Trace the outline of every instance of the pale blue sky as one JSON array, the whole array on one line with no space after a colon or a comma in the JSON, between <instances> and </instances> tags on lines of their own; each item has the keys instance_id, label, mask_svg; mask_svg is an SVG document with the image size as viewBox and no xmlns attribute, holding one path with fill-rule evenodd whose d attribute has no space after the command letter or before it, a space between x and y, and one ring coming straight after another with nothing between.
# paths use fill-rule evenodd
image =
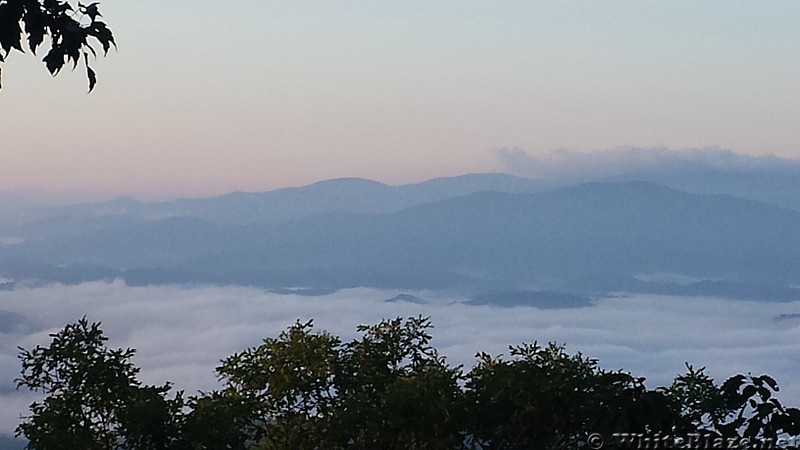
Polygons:
<instances>
[{"instance_id":1,"label":"pale blue sky","mask_svg":"<svg viewBox=\"0 0 800 450\"><path fill-rule=\"evenodd\" d=\"M100 8L117 37L120 50L94 63L101 81L95 92L87 96L83 68L51 79L37 57L15 54L3 65L4 88L0 96L0 189L86 190L139 195L209 195L234 190L262 190L332 177L360 176L393 183L500 168L495 149L517 146L533 154L563 147L584 151L601 150L623 145L681 148L716 146L756 155L800 156L800 2L790 1L474 1L470 0L382 1L206 1L104 0Z\"/></svg>"}]
</instances>

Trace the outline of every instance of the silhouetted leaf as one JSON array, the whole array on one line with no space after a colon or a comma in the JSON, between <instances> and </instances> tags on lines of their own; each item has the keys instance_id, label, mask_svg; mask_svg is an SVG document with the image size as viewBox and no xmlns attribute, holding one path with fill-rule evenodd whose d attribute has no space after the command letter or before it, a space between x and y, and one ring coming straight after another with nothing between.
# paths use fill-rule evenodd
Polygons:
<instances>
[{"instance_id":1,"label":"silhouetted leaf","mask_svg":"<svg viewBox=\"0 0 800 450\"><path fill-rule=\"evenodd\" d=\"M22 30L20 25L24 12L24 10L19 3L4 2L6 3L0 3L0 46L7 55L13 48L23 52L22 43Z\"/></svg>"},{"instance_id":2,"label":"silhouetted leaf","mask_svg":"<svg viewBox=\"0 0 800 450\"><path fill-rule=\"evenodd\" d=\"M743 382L744 382L745 376L741 374L739 374L729 378L723 383L721 387L722 391L729 394L732 393L738 393L739 390Z\"/></svg>"},{"instance_id":3,"label":"silhouetted leaf","mask_svg":"<svg viewBox=\"0 0 800 450\"><path fill-rule=\"evenodd\" d=\"M777 392L780 390L778 385L776 381L771 377L768 375L763 375L759 378L763 379L763 381L767 383L773 391Z\"/></svg>"},{"instance_id":4,"label":"silhouetted leaf","mask_svg":"<svg viewBox=\"0 0 800 450\"><path fill-rule=\"evenodd\" d=\"M89 44L85 44L84 47L90 51L96 59L97 55L96 50L90 45Z\"/></svg>"},{"instance_id":5,"label":"silhouetted leaf","mask_svg":"<svg viewBox=\"0 0 800 450\"><path fill-rule=\"evenodd\" d=\"M42 11L39 7L38 1L32 0L26 8L25 15L23 19L25 24L25 31L28 35L28 44L31 51L35 54L39 45L41 45L47 32L48 17Z\"/></svg>"},{"instance_id":6,"label":"silhouetted leaf","mask_svg":"<svg viewBox=\"0 0 800 450\"><path fill-rule=\"evenodd\" d=\"M116 46L115 40L111 31L104 22L98 21L94 21L91 25L87 30L88 34L96 38L101 44L104 50L104 54L107 54L110 49L112 45Z\"/></svg>"},{"instance_id":7,"label":"silhouetted leaf","mask_svg":"<svg viewBox=\"0 0 800 450\"><path fill-rule=\"evenodd\" d=\"M745 399L748 399L757 393L757 387L752 385L747 385L744 389L742 394Z\"/></svg>"},{"instance_id":8,"label":"silhouetted leaf","mask_svg":"<svg viewBox=\"0 0 800 450\"><path fill-rule=\"evenodd\" d=\"M45 63L48 70L53 75L55 75L62 69L65 62L65 54L64 50L60 47L53 47L43 59Z\"/></svg>"},{"instance_id":9,"label":"silhouetted leaf","mask_svg":"<svg viewBox=\"0 0 800 450\"><path fill-rule=\"evenodd\" d=\"M82 13L90 17L92 21L95 21L97 16L102 16L98 10L99 2L94 2L88 5L84 5L78 2L79 9Z\"/></svg>"},{"instance_id":10,"label":"silhouetted leaf","mask_svg":"<svg viewBox=\"0 0 800 450\"><path fill-rule=\"evenodd\" d=\"M84 53L84 61L86 66L87 72L87 76L89 84L89 91L87 92L92 92L96 84L96 75L93 69L89 65L88 57L88 53Z\"/></svg>"}]
</instances>

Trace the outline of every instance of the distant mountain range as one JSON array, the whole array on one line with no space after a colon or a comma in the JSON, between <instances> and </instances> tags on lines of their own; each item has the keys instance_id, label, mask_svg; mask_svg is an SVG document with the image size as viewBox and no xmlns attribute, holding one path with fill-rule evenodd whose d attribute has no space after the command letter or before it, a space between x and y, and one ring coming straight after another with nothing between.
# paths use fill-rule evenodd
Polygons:
<instances>
[{"instance_id":1,"label":"distant mountain range","mask_svg":"<svg viewBox=\"0 0 800 450\"><path fill-rule=\"evenodd\" d=\"M8 236L39 237L47 235L79 233L88 229L98 229L115 224L148 221L171 218L197 218L221 224L273 224L289 220L335 212L382 213L396 211L413 206L482 191L492 191L513 193L538 191L550 187L552 183L528 179L505 174L470 174L461 176L435 179L422 183L392 186L369 180L354 178L328 180L301 187L286 188L268 192L236 192L216 197L179 199L165 202L144 203L129 197L120 197L106 202L90 203L61 207L40 208L34 212L26 211L24 216L9 224L10 220L0 220L0 233Z\"/></svg>"},{"instance_id":2,"label":"distant mountain range","mask_svg":"<svg viewBox=\"0 0 800 450\"><path fill-rule=\"evenodd\" d=\"M446 289L472 296L475 302L512 305L522 303L582 305L597 296L620 291L770 300L800 300L800 211L727 195L709 195L685 192L647 181L594 182L555 188L549 183L499 174L482 174L434 180L416 185L392 186L361 179L330 180L305 187L262 193L236 193L209 199L188 199L146 204L125 197L109 202L42 210L14 230L28 241L0 247L0 275L16 283L60 281L69 283L121 277L131 284L191 283L244 284L279 290L294 287L321 291L354 286L411 289Z\"/></svg>"}]
</instances>

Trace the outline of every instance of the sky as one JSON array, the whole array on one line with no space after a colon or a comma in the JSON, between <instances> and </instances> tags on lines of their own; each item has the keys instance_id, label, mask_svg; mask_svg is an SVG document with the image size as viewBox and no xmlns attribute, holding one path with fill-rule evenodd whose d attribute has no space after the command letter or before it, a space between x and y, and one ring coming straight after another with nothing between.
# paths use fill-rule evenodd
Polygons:
<instances>
[{"instance_id":1,"label":"sky","mask_svg":"<svg viewBox=\"0 0 800 450\"><path fill-rule=\"evenodd\" d=\"M600 299L594 306L577 309L506 308L463 304L460 299L429 292L409 292L426 303L384 302L399 292L360 288L350 289L319 297L303 297L275 294L252 288L240 287L187 288L174 286L129 287L118 281L111 283L89 283L73 286L56 285L0 291L0 334L0 434L10 434L33 398L25 392L14 390L13 379L19 375L18 346L29 349L39 345L50 345L49 334L86 315L90 321L101 321L111 348L130 347L138 350L133 362L142 369L139 379L148 384L162 384L169 379L188 394L220 388L213 371L220 360L277 335L297 320L314 319L316 328L342 337L346 341L354 338L357 324L375 324L383 318L426 316L433 320L432 342L453 366L463 364L467 371L474 365L477 351L508 355L508 346L532 341L565 343L570 354L579 351L588 357L596 358L603 369L629 371L636 376L646 376L649 389L670 384L674 377L685 372L685 362L705 368L718 383L737 373L770 374L781 386L779 397L785 405L799 406L800 386L796 376L800 368L800 329L797 325L800 302L771 303L642 295ZM794 318L779 320L780 314L795 314Z\"/></svg>"},{"instance_id":2,"label":"sky","mask_svg":"<svg viewBox=\"0 0 800 450\"><path fill-rule=\"evenodd\" d=\"M0 98L0 191L34 190L88 192L146 197L215 195L236 190L259 191L337 177L365 177L389 183L403 183L470 172L506 171L503 149L520 149L535 157L561 148L587 155L624 146L681 150L714 147L754 156L771 155L800 159L800 5L795 1L576 1L572 2L447 0L365 1L244 0L233 3L202 1L104 0L100 8L118 41L118 49L93 63L100 80L95 92L87 96L83 67L51 79L38 56L14 54L3 65L3 87Z\"/></svg>"}]
</instances>

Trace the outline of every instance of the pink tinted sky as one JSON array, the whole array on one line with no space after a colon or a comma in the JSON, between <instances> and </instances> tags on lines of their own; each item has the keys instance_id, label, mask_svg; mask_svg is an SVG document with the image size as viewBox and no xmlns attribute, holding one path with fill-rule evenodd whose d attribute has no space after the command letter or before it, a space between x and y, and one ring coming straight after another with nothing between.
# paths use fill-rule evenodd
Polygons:
<instances>
[{"instance_id":1,"label":"pink tinted sky","mask_svg":"<svg viewBox=\"0 0 800 450\"><path fill-rule=\"evenodd\" d=\"M3 90L0 94L0 190L89 191L140 196L209 195L235 190L264 190L334 177L357 176L398 183L461 173L502 169L494 150L514 146L534 154L561 147L590 151L624 145L682 148L716 146L754 155L771 154L800 158L800 5L793 1L738 2L652 1L567 2L447 0L371 1L338 0L333 2L243 0L235 3L194 1L105 0L100 7L119 40L119 51L94 63L101 81L95 92L87 96L82 67L51 80L37 56L14 54L3 66Z\"/></svg>"}]
</instances>

